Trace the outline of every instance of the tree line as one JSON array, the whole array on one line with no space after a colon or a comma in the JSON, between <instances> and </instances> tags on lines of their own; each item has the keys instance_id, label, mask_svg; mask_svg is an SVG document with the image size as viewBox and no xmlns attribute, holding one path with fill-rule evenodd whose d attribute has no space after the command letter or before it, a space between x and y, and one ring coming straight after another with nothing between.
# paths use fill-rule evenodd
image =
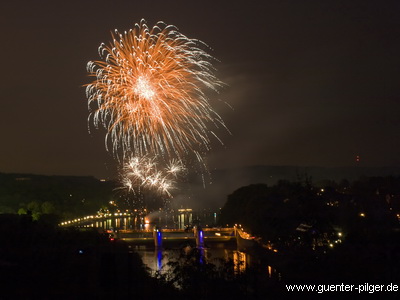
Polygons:
<instances>
[{"instance_id":1,"label":"tree line","mask_svg":"<svg viewBox=\"0 0 400 300\"><path fill-rule=\"evenodd\" d=\"M113 199L113 191L116 184L110 181L103 182L93 177L73 176L49 176L25 174L10 174L0 173L0 213L16 213L23 214L30 213L34 219L38 219L42 214L56 214L63 218L72 218L87 214L93 214Z\"/></svg>"}]
</instances>

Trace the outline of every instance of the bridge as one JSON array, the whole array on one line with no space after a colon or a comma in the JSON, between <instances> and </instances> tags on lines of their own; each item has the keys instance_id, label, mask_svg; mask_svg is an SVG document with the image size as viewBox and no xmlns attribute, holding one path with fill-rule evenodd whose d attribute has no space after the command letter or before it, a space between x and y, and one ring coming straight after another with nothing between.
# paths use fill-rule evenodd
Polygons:
<instances>
[{"instance_id":1,"label":"bridge","mask_svg":"<svg viewBox=\"0 0 400 300\"><path fill-rule=\"evenodd\" d=\"M160 229L156 228L153 230L125 230L109 231L111 238L117 238L119 239L135 245L153 245L156 247L172 246L173 245L185 243L194 245L197 247L203 247L209 243L230 243L237 244L239 250L246 250L255 246L256 242L254 238L243 232L241 228L236 227L220 228L208 228L194 227L193 230L169 229Z\"/></svg>"},{"instance_id":2,"label":"bridge","mask_svg":"<svg viewBox=\"0 0 400 300\"><path fill-rule=\"evenodd\" d=\"M146 223L139 227L143 229L124 229L130 224L130 220L134 217L132 214L122 213L114 214L90 216L63 222L59 226L66 227L93 227L106 230L109 235L110 239L119 239L135 245L153 245L156 247L168 246L185 243L198 247L202 247L208 243L236 243L239 249L244 251L253 247L257 244L254 238L242 230L240 226L222 228L216 227L208 227L202 228L196 225L192 230L182 229L159 228L153 224Z\"/></svg>"},{"instance_id":3,"label":"bridge","mask_svg":"<svg viewBox=\"0 0 400 300\"><path fill-rule=\"evenodd\" d=\"M153 243L156 247L167 244L180 243L186 242L196 244L196 246L202 246L202 244L209 242L221 242L225 243L230 242L235 242L235 228L206 228L200 229L195 226L193 230L171 229L137 230L120 230L115 233L115 237L130 243L140 245L146 244L148 245Z\"/></svg>"}]
</instances>

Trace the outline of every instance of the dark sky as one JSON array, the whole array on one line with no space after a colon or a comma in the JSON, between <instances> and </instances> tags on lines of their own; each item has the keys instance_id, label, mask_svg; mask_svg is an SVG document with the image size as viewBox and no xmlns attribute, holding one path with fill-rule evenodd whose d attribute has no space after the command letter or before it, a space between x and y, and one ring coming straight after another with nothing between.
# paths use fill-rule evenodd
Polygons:
<instances>
[{"instance_id":1,"label":"dark sky","mask_svg":"<svg viewBox=\"0 0 400 300\"><path fill-rule=\"evenodd\" d=\"M220 62L216 63L218 77L228 84L219 97L234 108L212 102L232 132L231 136L219 132L226 146L215 145L207 158L211 169L252 165L349 166L354 164L355 155L360 155L364 166L387 166L400 165L400 1L297 1L140 1L21 1L15 0L0 4L1 61L0 158L0 172L22 172L58 175L93 175L97 177L110 177L114 168L113 160L104 148L104 131L88 132L88 118L87 102L83 85L89 82L86 70L86 61L98 59L97 48L101 42L109 42L111 29L127 30L144 17L150 26L159 20L176 25L187 37L201 39L213 48L212 53Z\"/></svg>"}]
</instances>

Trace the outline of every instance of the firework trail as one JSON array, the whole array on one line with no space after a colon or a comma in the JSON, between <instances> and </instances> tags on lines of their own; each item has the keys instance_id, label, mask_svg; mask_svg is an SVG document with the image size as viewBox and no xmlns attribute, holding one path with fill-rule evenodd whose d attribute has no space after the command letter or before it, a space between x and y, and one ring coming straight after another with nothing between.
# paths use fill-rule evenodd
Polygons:
<instances>
[{"instance_id":1,"label":"firework trail","mask_svg":"<svg viewBox=\"0 0 400 300\"><path fill-rule=\"evenodd\" d=\"M198 40L190 39L181 33L173 26L168 26L160 22L150 30L143 20L129 31L121 34L116 30L112 35L113 41L108 45L102 44L99 48L99 53L102 60L88 62L87 68L94 81L87 85L86 91L90 113L88 122L93 122L96 128L103 126L107 130L106 139L106 148L119 157L119 150L124 159L131 157L144 157L150 155L161 157L166 161L177 159L181 161L186 156L194 153L198 160L202 161L201 155L210 149L210 135L220 139L207 127L210 123L217 127L221 126L226 128L222 119L212 108L205 93L210 89L216 92L223 84L214 75L213 58L203 50L206 45Z\"/></svg>"},{"instance_id":2,"label":"firework trail","mask_svg":"<svg viewBox=\"0 0 400 300\"><path fill-rule=\"evenodd\" d=\"M159 169L155 158L143 157L133 157L124 164L122 172L122 179L121 181L124 188L139 194L144 190L155 190L162 195L166 195L172 198L170 191L175 188L176 180L181 173L185 172L185 169L180 161L174 161L167 165L167 167Z\"/></svg>"}]
</instances>

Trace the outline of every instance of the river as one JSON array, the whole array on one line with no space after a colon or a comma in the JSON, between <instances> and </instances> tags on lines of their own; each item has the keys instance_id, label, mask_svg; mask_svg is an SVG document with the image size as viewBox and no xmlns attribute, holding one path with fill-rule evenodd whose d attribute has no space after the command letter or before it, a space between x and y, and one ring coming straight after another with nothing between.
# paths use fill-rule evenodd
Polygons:
<instances>
[{"instance_id":1,"label":"river","mask_svg":"<svg viewBox=\"0 0 400 300\"><path fill-rule=\"evenodd\" d=\"M161 248L156 248L144 245L132 245L129 247L140 255L144 264L148 267L151 274L153 275L158 271L164 274L171 270L171 266L167 263L177 261L178 259L183 257L193 250L189 245L185 247L173 247L165 249ZM243 272L250 266L259 262L257 258L247 253L243 252L237 250L235 245L223 243L209 243L208 247L202 248L200 250L206 262L211 263L218 267L218 266L229 261L233 262L234 270L236 272ZM279 279L282 276L272 267L267 265L263 267L270 278L275 278Z\"/></svg>"}]
</instances>

